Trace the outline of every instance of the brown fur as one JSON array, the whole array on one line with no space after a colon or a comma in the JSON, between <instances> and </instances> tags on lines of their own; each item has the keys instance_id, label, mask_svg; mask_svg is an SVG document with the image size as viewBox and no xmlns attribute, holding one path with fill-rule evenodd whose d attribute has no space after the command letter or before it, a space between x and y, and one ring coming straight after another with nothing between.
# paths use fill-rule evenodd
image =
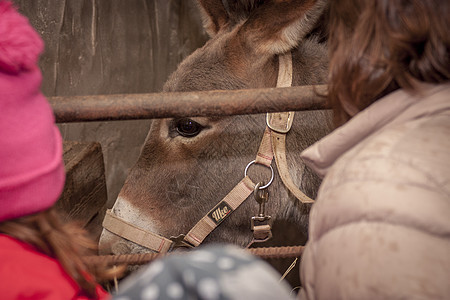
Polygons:
<instances>
[{"instance_id":1,"label":"brown fur","mask_svg":"<svg viewBox=\"0 0 450 300\"><path fill-rule=\"evenodd\" d=\"M207 118L190 118L203 126L203 130L195 137L183 137L175 130L176 119L166 119L153 121L139 160L131 171L114 207L114 213L128 221L167 237L187 232L244 177L244 167L255 158L265 126L265 115L249 115L245 116ZM325 83L327 75L326 47L314 37L306 37L314 26L324 6L323 1L270 1L240 2L253 9L247 13L248 19L235 22L238 18L229 18L226 14L237 7L220 8L222 0L214 1L200 1L210 25L212 37L207 43L184 60L166 82L164 90L168 92L272 87L276 85L278 66L277 54L292 50L294 71L293 84L298 85ZM331 130L330 112L319 111L297 112L293 128L287 137L288 161L292 177L309 196L315 197L320 180L311 173L302 163L299 155L302 150ZM287 245L306 241L309 206L302 205L286 190L277 173L273 184L269 187L270 199L267 205L267 212L279 222L274 224L275 238L284 238L276 243ZM244 246L251 240L250 218L258 212L258 206L251 196L237 210L206 238L205 242L227 242ZM104 231L101 241L104 251L117 253L144 252L148 250ZM267 169L258 165L250 168L249 176L255 182L268 179ZM294 227L294 234L287 237L281 234L288 232L284 225Z\"/></svg>"}]
</instances>

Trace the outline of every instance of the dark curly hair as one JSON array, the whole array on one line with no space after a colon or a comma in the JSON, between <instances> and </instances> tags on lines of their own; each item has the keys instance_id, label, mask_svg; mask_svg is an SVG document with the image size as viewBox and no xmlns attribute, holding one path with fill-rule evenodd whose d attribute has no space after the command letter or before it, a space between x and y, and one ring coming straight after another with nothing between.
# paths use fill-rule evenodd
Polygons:
<instances>
[{"instance_id":1,"label":"dark curly hair","mask_svg":"<svg viewBox=\"0 0 450 300\"><path fill-rule=\"evenodd\" d=\"M416 82L422 82L438 84L449 81L450 75L450 61L449 57L450 39L450 1L446 0L332 0L330 4L330 26L329 41L330 73L328 99L334 109L335 123L338 127L351 118L357 112L362 110L385 95L399 88L415 91Z\"/></svg>"}]
</instances>

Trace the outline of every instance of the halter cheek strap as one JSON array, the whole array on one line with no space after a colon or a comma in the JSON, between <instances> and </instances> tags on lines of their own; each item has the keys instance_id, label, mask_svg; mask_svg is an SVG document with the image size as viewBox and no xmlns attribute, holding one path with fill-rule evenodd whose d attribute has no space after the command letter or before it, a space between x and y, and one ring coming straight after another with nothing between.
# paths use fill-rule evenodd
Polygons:
<instances>
[{"instance_id":1,"label":"halter cheek strap","mask_svg":"<svg viewBox=\"0 0 450 300\"><path fill-rule=\"evenodd\" d=\"M296 198L303 203L313 203L314 200L305 195L294 183L288 169L286 155L286 135L291 128L295 114L292 110L291 112L268 113L266 119L267 126L270 130L273 155L274 155L278 171L283 183ZM279 70L277 83L277 87L290 87L292 84L292 76L293 72L292 63L292 56L290 52L289 54L279 56Z\"/></svg>"}]
</instances>

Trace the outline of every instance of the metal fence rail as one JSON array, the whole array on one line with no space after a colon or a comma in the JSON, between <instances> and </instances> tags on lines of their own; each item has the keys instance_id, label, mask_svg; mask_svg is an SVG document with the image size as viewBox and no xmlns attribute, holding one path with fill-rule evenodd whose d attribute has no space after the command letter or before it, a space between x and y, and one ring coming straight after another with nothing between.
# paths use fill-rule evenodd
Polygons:
<instances>
[{"instance_id":1,"label":"metal fence rail","mask_svg":"<svg viewBox=\"0 0 450 300\"><path fill-rule=\"evenodd\" d=\"M311 110L328 108L324 97L318 96L326 93L326 85L318 85L316 86L300 86L284 88L272 88L237 90L226 90L174 93L128 94L102 95L59 97L50 97L49 102L53 108L57 123L100 121L165 118L169 117L237 115L287 111Z\"/></svg>"}]
</instances>

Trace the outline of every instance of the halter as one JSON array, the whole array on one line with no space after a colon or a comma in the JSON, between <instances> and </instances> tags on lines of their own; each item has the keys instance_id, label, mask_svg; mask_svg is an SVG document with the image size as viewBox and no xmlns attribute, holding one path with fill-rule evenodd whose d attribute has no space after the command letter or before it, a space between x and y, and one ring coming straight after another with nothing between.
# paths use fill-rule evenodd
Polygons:
<instances>
[{"instance_id":1,"label":"halter","mask_svg":"<svg viewBox=\"0 0 450 300\"><path fill-rule=\"evenodd\" d=\"M249 197L251 193L256 193L267 188L272 182L274 176L271 164L274 156L279 174L283 182L292 194L303 203L313 203L314 200L305 195L293 182L287 166L285 141L287 134L291 128L295 112L282 112L280 113L268 113L266 117L266 127L255 160L250 162L245 169L243 179L186 234L181 234L170 239L143 229L116 216L111 209L107 210L103 223L103 228L121 237L159 253L165 253L179 247L195 247L200 245L206 237ZM279 67L277 83L277 87L289 87L292 83L292 56L290 52L279 56ZM272 175L268 183L263 186L253 183L247 174L248 168L253 164L261 164L271 169ZM255 225L255 222L271 220L269 216L252 217L252 229L254 233L253 242L262 242L271 238L271 224L265 224Z\"/></svg>"}]
</instances>

